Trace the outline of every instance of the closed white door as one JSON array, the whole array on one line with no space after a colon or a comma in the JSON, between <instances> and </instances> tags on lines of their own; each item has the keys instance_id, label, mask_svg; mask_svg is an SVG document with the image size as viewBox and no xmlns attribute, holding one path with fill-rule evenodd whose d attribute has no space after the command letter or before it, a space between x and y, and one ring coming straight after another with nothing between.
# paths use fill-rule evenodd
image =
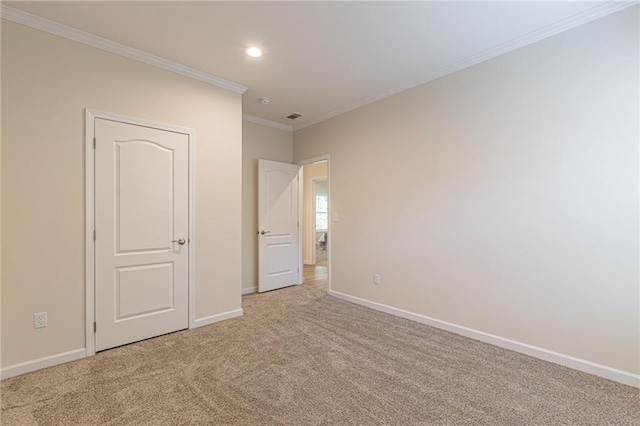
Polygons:
<instances>
[{"instance_id":1,"label":"closed white door","mask_svg":"<svg viewBox=\"0 0 640 426\"><path fill-rule=\"evenodd\" d=\"M301 276L299 266L300 253L299 228L299 209L298 176L299 166L291 164L271 161L260 159L258 166L259 182L258 186L259 194L259 228L257 237L259 241L259 278L258 287L259 293L301 283Z\"/></svg>"},{"instance_id":2,"label":"closed white door","mask_svg":"<svg viewBox=\"0 0 640 426\"><path fill-rule=\"evenodd\" d=\"M97 118L95 122L95 215L96 232L95 253L95 286L96 350L102 350L182 329L188 328L188 243L189 218L188 204L189 136L185 134Z\"/></svg>"}]
</instances>

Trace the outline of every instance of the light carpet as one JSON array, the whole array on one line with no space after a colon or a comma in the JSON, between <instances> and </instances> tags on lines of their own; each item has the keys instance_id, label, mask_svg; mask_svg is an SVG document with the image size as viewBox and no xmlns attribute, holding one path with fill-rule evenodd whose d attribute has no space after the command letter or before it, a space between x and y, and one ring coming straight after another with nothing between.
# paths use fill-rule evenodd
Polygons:
<instances>
[{"instance_id":1,"label":"light carpet","mask_svg":"<svg viewBox=\"0 0 640 426\"><path fill-rule=\"evenodd\" d=\"M178 332L104 352L96 356L2 381L2 425L135 425L150 424L272 425L512 425L593 424L640 425L640 395L638 389L613 382L433 328L357 306L326 295L321 286L305 285L242 298L245 316L189 331Z\"/></svg>"}]
</instances>

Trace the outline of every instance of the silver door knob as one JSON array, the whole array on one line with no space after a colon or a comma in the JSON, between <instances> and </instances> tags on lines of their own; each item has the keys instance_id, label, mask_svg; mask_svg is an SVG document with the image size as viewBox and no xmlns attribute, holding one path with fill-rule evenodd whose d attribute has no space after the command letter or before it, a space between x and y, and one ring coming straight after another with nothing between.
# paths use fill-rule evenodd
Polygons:
<instances>
[{"instance_id":1,"label":"silver door knob","mask_svg":"<svg viewBox=\"0 0 640 426\"><path fill-rule=\"evenodd\" d=\"M261 233L259 234L264 235L270 233L270 231L267 231L263 230L259 232Z\"/></svg>"},{"instance_id":2,"label":"silver door knob","mask_svg":"<svg viewBox=\"0 0 640 426\"><path fill-rule=\"evenodd\" d=\"M172 240L173 243L177 242L178 244L183 245L187 242L186 241L184 238L181 238L177 240Z\"/></svg>"}]
</instances>

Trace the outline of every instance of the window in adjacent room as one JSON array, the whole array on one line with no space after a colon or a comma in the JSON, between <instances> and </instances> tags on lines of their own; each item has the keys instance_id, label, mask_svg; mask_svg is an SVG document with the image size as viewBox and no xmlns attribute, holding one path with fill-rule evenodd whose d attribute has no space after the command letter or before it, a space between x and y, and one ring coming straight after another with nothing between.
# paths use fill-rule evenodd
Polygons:
<instances>
[{"instance_id":1,"label":"window in adjacent room","mask_svg":"<svg viewBox=\"0 0 640 426\"><path fill-rule=\"evenodd\" d=\"M328 204L326 195L316 195L316 222L316 231L326 231L328 227Z\"/></svg>"}]
</instances>

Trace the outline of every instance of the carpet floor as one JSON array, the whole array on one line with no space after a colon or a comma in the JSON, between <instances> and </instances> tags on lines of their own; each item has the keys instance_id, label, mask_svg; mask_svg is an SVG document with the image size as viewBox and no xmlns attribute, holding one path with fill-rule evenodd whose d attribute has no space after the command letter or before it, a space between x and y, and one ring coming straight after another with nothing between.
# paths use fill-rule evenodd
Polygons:
<instances>
[{"instance_id":1,"label":"carpet floor","mask_svg":"<svg viewBox=\"0 0 640 426\"><path fill-rule=\"evenodd\" d=\"M311 284L243 298L244 316L193 330L179 332L99 353L92 357L1 381L2 425L162 425L210 424L215 425L510 425L592 424L640 425L640 393L636 389L433 328L364 308L328 296L322 286Z\"/></svg>"}]
</instances>

